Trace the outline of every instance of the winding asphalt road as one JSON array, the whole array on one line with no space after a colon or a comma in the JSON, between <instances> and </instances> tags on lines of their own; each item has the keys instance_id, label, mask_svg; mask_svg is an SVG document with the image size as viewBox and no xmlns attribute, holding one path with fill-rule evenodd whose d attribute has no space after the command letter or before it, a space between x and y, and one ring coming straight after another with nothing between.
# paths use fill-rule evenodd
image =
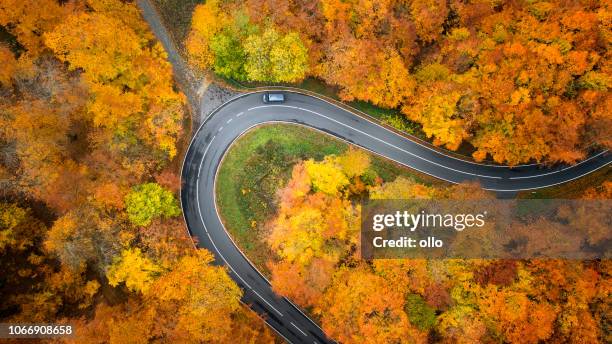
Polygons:
<instances>
[{"instance_id":1,"label":"winding asphalt road","mask_svg":"<svg viewBox=\"0 0 612 344\"><path fill-rule=\"evenodd\" d=\"M333 343L317 325L288 300L274 293L269 283L239 250L226 231L217 212L215 197L215 181L218 168L227 150L236 139L251 128L264 123L280 122L304 125L327 133L337 138L347 141L421 172L452 183L476 180L486 189L502 194L512 194L518 191L542 188L567 182L609 165L612 160L612 155L607 151L596 154L573 166L561 166L551 169L545 169L536 164L524 165L512 168L502 166L480 164L447 156L433 148L407 139L364 117L358 116L324 100L302 94L285 91L286 101L281 104L263 104L261 92L242 95L231 100L210 114L195 134L185 158L182 174L181 200L186 222L192 236L197 237L200 247L204 247L215 253L218 263L227 266L232 277L244 291L243 301L264 318L269 325L290 343Z\"/></svg>"}]
</instances>

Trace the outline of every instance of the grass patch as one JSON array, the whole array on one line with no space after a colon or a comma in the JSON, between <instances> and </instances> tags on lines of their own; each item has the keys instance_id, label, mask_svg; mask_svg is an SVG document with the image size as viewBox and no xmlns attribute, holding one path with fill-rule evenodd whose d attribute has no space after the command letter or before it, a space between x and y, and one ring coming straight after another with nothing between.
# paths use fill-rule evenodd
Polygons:
<instances>
[{"instance_id":1,"label":"grass patch","mask_svg":"<svg viewBox=\"0 0 612 344\"><path fill-rule=\"evenodd\" d=\"M342 154L349 146L324 134L299 126L278 124L259 126L250 131L237 140L227 154L220 168L216 186L217 203L225 225L235 241L248 255L255 265L264 270L265 263L273 255L261 240L266 223L276 212L276 192L287 184L294 164L303 159L313 158L318 160L329 154Z\"/></svg>"},{"instance_id":2,"label":"grass patch","mask_svg":"<svg viewBox=\"0 0 612 344\"><path fill-rule=\"evenodd\" d=\"M378 119L381 119L386 116L393 116L399 114L397 110L391 109L387 109L376 106L368 102L362 101L354 101L346 103L349 105L365 113L369 114L369 115Z\"/></svg>"}]
</instances>

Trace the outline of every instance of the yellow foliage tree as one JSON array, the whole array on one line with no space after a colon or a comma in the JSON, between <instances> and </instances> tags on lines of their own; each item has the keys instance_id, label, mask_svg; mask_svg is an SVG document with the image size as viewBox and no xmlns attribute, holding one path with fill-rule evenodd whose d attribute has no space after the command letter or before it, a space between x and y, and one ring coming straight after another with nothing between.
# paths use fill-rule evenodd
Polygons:
<instances>
[{"instance_id":1,"label":"yellow foliage tree","mask_svg":"<svg viewBox=\"0 0 612 344\"><path fill-rule=\"evenodd\" d=\"M121 255L109 268L106 274L110 285L116 286L123 282L129 290L146 293L156 277L160 272L160 268L150 259L142 254L140 249L136 248L132 249L129 248L122 251Z\"/></svg>"},{"instance_id":2,"label":"yellow foliage tree","mask_svg":"<svg viewBox=\"0 0 612 344\"><path fill-rule=\"evenodd\" d=\"M114 0L105 0L94 5L98 12L83 12L72 14L52 31L44 34L45 42L62 61L68 62L71 70L80 69L84 70L84 77L90 85L92 96L88 109L95 125L105 130L100 141L111 145L112 149L125 152L133 145L133 137L137 136L142 142L157 148L171 159L177 154L175 146L182 129L181 123L183 112L184 97L173 90L172 72L163 49L158 43L153 43L151 34L143 28L142 21L138 16L133 4L127 4ZM117 16L124 9L127 17ZM132 18L133 23L125 18Z\"/></svg>"},{"instance_id":3,"label":"yellow foliage tree","mask_svg":"<svg viewBox=\"0 0 612 344\"><path fill-rule=\"evenodd\" d=\"M388 182L381 185L370 188L370 199L411 199L415 198L420 199L429 199L437 192L433 189L409 179L400 176L392 182Z\"/></svg>"},{"instance_id":4,"label":"yellow foliage tree","mask_svg":"<svg viewBox=\"0 0 612 344\"><path fill-rule=\"evenodd\" d=\"M359 176L363 175L370 166L370 155L362 149L357 149L350 147L348 151L343 154L344 155L339 156L337 160L343 171L348 177L352 177Z\"/></svg>"},{"instance_id":5,"label":"yellow foliage tree","mask_svg":"<svg viewBox=\"0 0 612 344\"><path fill-rule=\"evenodd\" d=\"M311 181L314 189L330 195L336 195L345 187L349 184L349 180L337 163L335 157L329 156L320 162L316 162L313 160L309 160L303 163Z\"/></svg>"},{"instance_id":6,"label":"yellow foliage tree","mask_svg":"<svg viewBox=\"0 0 612 344\"><path fill-rule=\"evenodd\" d=\"M184 256L176 262L172 270L158 279L152 287L148 298L153 306L157 308L166 328L167 336L177 342L222 342L231 336L232 320L231 315L240 309L241 289L232 281L224 268L212 266L213 257L208 251L198 250L195 254Z\"/></svg>"},{"instance_id":7,"label":"yellow foliage tree","mask_svg":"<svg viewBox=\"0 0 612 344\"><path fill-rule=\"evenodd\" d=\"M294 213L289 216L280 216L275 223L274 229L269 239L272 248L276 250L281 257L290 261L303 265L310 261L315 254L320 254L322 248L324 243L322 232L325 228L324 215L321 210L306 205L298 209L291 209Z\"/></svg>"},{"instance_id":8,"label":"yellow foliage tree","mask_svg":"<svg viewBox=\"0 0 612 344\"><path fill-rule=\"evenodd\" d=\"M209 46L210 41L215 34L228 24L228 19L226 15L219 10L219 0L211 0L195 7L191 24L191 30L186 41L186 48L192 62L197 66L201 68L208 68L214 61L214 56Z\"/></svg>"},{"instance_id":9,"label":"yellow foliage tree","mask_svg":"<svg viewBox=\"0 0 612 344\"><path fill-rule=\"evenodd\" d=\"M420 98L414 106L405 107L401 110L411 119L417 121L423 124L423 130L429 137L434 139L434 144L439 145L443 145L452 150L456 150L463 141L471 135L466 129L466 122L457 112L457 103L462 95L458 92L453 92L443 96L430 93L429 97Z\"/></svg>"},{"instance_id":10,"label":"yellow foliage tree","mask_svg":"<svg viewBox=\"0 0 612 344\"><path fill-rule=\"evenodd\" d=\"M52 0L5 0L0 5L0 25L8 29L27 50L27 52L30 56L35 57L39 55L45 47L40 33L51 30L54 26L61 22L64 17L74 10L74 2L68 2L61 6L58 1Z\"/></svg>"},{"instance_id":11,"label":"yellow foliage tree","mask_svg":"<svg viewBox=\"0 0 612 344\"><path fill-rule=\"evenodd\" d=\"M411 95L415 87L415 83L397 52L380 47L371 41L352 39L346 39L334 43L330 48L330 57L316 69L319 76L328 82L341 87L340 96L345 100L351 101L355 99L368 101L378 106L392 108L397 107Z\"/></svg>"},{"instance_id":12,"label":"yellow foliage tree","mask_svg":"<svg viewBox=\"0 0 612 344\"><path fill-rule=\"evenodd\" d=\"M85 77L91 82L110 82L121 76L124 83L133 87L138 75L132 75L135 71L131 68L134 60L142 53L142 47L146 42L118 18L109 17L102 13L95 12L91 13L79 13L68 16L65 20L52 31L44 35L46 45L50 47L62 61L69 62L72 70L80 68L86 70ZM119 31L122 39L117 39ZM82 34L87 31L87 35Z\"/></svg>"}]
</instances>

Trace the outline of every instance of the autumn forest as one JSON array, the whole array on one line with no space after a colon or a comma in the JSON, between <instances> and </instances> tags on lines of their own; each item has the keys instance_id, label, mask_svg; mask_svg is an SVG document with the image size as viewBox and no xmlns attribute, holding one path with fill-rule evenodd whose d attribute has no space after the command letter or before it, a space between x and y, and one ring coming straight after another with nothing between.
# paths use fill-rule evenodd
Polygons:
<instances>
[{"instance_id":1,"label":"autumn forest","mask_svg":"<svg viewBox=\"0 0 612 344\"><path fill-rule=\"evenodd\" d=\"M380 107L397 109L408 119L419 124L423 132L435 144L455 151L464 141L474 146L473 159L488 159L512 165L533 161L574 162L584 157L594 145L609 147L611 138L610 95L610 10L606 1L568 1L412 0L356 1L327 0L313 1L220 1L214 0L196 8L186 46L193 63L225 77L244 81L293 82L312 76L339 87L341 100L364 100Z\"/></svg>"},{"instance_id":2,"label":"autumn forest","mask_svg":"<svg viewBox=\"0 0 612 344\"><path fill-rule=\"evenodd\" d=\"M243 291L207 249L198 249L185 224L180 199L182 160L200 118L174 74L167 53L142 15L136 0L0 0L0 323L74 323L79 333L63 343L280 343L284 341L242 300ZM443 150L467 152L470 159L508 165L577 163L594 152L612 148L611 75L612 3L605 0L216 0L196 1L154 0L160 9L192 3L183 36L172 37L193 74L235 93L260 85L298 86L310 79L333 91L339 101L361 103L386 114L383 122L401 132L419 137ZM253 129L235 142L220 167L216 195L220 215L230 236L272 284L273 291L294 301L338 343L612 343L611 260L363 260L359 248L361 202L370 199L426 199L471 200L496 198L476 183L452 185L419 173L321 133L290 125L268 125ZM609 167L590 179L537 196L599 200L612 199ZM593 228L609 232L609 215L596 216L585 209L570 226L578 231ZM550 222L526 223L525 235L558 235ZM609 237L596 237L592 245L609 246ZM558 222L571 222L560 213Z\"/></svg>"},{"instance_id":3,"label":"autumn forest","mask_svg":"<svg viewBox=\"0 0 612 344\"><path fill-rule=\"evenodd\" d=\"M212 266L212 254L195 250L184 225L176 196L179 186L177 148L181 142L186 109L184 97L173 85L171 68L162 47L156 42L135 5L117 0L73 1L18 1L0 2L0 24L8 40L0 46L3 64L1 69L0 138L1 155L0 178L3 201L0 205L0 258L2 269L0 281L0 318L8 322L56 322L66 318L76 322L81 329L76 341L82 343L123 343L162 340L173 342L226 342L230 333L237 342L270 342L270 334L263 323L240 302L241 291L231 280L223 268Z\"/></svg>"}]
</instances>

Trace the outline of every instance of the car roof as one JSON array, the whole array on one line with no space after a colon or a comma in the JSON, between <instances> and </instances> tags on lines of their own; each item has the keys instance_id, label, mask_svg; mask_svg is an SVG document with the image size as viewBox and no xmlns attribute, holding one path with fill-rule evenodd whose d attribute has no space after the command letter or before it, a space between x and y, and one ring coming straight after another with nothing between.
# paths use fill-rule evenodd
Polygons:
<instances>
[{"instance_id":1,"label":"car roof","mask_svg":"<svg viewBox=\"0 0 612 344\"><path fill-rule=\"evenodd\" d=\"M268 95L268 99L271 100L283 100L284 98L284 94L280 93L269 93Z\"/></svg>"}]
</instances>

